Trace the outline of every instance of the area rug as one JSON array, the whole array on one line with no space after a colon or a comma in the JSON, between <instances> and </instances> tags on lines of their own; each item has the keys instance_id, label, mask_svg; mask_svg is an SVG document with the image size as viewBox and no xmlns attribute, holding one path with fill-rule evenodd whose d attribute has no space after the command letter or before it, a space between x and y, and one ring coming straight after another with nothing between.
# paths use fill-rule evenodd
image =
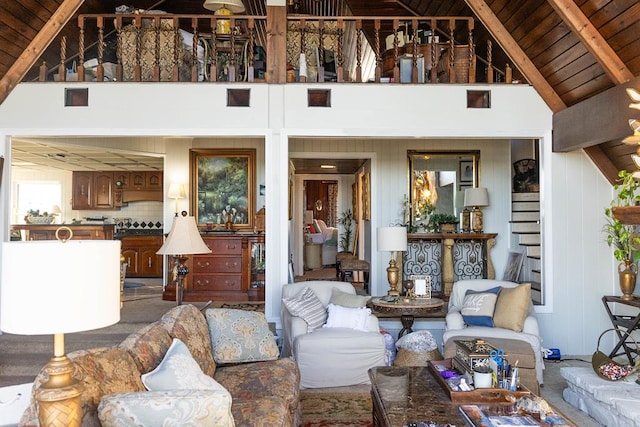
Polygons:
<instances>
[{"instance_id":1,"label":"area rug","mask_svg":"<svg viewBox=\"0 0 640 427\"><path fill-rule=\"evenodd\" d=\"M125 289L129 289L142 287L145 285L142 283L125 280L123 287Z\"/></svg>"},{"instance_id":2,"label":"area rug","mask_svg":"<svg viewBox=\"0 0 640 427\"><path fill-rule=\"evenodd\" d=\"M301 394L302 420L302 427L372 427L372 405L370 393L337 393L307 392L303 390Z\"/></svg>"}]
</instances>

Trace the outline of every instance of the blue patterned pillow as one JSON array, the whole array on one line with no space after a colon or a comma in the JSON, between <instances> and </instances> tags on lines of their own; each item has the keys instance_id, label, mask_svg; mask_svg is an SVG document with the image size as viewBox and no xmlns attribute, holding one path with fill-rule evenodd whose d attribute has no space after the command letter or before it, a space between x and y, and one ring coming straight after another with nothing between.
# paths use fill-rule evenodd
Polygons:
<instances>
[{"instance_id":1,"label":"blue patterned pillow","mask_svg":"<svg viewBox=\"0 0 640 427\"><path fill-rule=\"evenodd\" d=\"M463 306L461 310L461 314L464 320L467 325L494 327L493 316L496 303L501 287L498 286L487 290L479 291L467 290L463 302Z\"/></svg>"},{"instance_id":2,"label":"blue patterned pillow","mask_svg":"<svg viewBox=\"0 0 640 427\"><path fill-rule=\"evenodd\" d=\"M234 309L210 309L205 312L209 328L214 359L216 363L234 363L276 360L279 356L279 350L272 332L269 328L264 313Z\"/></svg>"},{"instance_id":3,"label":"blue patterned pillow","mask_svg":"<svg viewBox=\"0 0 640 427\"><path fill-rule=\"evenodd\" d=\"M102 427L141 426L146 426L150 427L167 425L180 426L206 427L210 426L231 427L235 425L231 410L231 397L228 393L206 390L174 390L166 391L123 393L104 395L98 407L98 416Z\"/></svg>"}]
</instances>

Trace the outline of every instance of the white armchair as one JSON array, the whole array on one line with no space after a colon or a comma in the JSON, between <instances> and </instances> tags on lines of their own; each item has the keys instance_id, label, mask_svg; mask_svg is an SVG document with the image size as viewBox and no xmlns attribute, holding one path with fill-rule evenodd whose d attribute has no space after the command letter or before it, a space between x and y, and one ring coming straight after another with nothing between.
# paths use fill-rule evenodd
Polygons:
<instances>
[{"instance_id":1,"label":"white armchair","mask_svg":"<svg viewBox=\"0 0 640 427\"><path fill-rule=\"evenodd\" d=\"M465 337L485 338L489 341L493 338L523 341L529 344L534 353L536 377L539 384L543 384L543 376L544 364L542 356L542 340L539 334L538 323L532 303L529 304L529 310L524 322L522 331L518 332L506 328L483 326L474 326L466 324L461 313L465 296L468 290L477 291L484 291L499 286L506 288L516 288L519 284L513 282L484 279L476 280L462 280L454 283L448 306L448 312L445 322L445 329L443 340L446 347L449 340Z\"/></svg>"},{"instance_id":2,"label":"white armchair","mask_svg":"<svg viewBox=\"0 0 640 427\"><path fill-rule=\"evenodd\" d=\"M343 386L369 383L368 370L373 367L385 365L385 339L379 331L378 319L371 314L368 318L368 332L349 328L321 327L310 332L307 323L303 318L291 315L287 308L282 303L281 312L283 335L283 355L293 356L299 367L301 377L300 388L317 388ZM350 283L333 281L309 281L283 285L282 299L295 297L308 288L316 295L325 309L329 305L334 288L352 295L356 294L355 289Z\"/></svg>"}]
</instances>

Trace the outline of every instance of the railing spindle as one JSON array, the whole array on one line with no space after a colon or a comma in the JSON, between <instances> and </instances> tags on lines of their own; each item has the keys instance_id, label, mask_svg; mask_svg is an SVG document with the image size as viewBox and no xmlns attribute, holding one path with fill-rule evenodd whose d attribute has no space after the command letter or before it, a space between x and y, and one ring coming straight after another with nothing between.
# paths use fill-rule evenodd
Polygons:
<instances>
[{"instance_id":1,"label":"railing spindle","mask_svg":"<svg viewBox=\"0 0 640 427\"><path fill-rule=\"evenodd\" d=\"M235 82L236 80L237 57L236 53L235 36L236 35L235 28L235 19L232 17L230 20L230 27L231 31L230 38L230 61L228 67L228 82Z\"/></svg>"},{"instance_id":2,"label":"railing spindle","mask_svg":"<svg viewBox=\"0 0 640 427\"><path fill-rule=\"evenodd\" d=\"M487 83L491 84L492 83L494 82L494 75L492 65L492 41L488 39L487 44Z\"/></svg>"},{"instance_id":3,"label":"railing spindle","mask_svg":"<svg viewBox=\"0 0 640 427\"><path fill-rule=\"evenodd\" d=\"M248 18L248 28L249 36L247 58L248 63L247 70L247 82L254 82L255 77L254 64L254 54L255 32L255 22L254 18Z\"/></svg>"},{"instance_id":4,"label":"railing spindle","mask_svg":"<svg viewBox=\"0 0 640 427\"><path fill-rule=\"evenodd\" d=\"M98 64L96 70L96 80L100 82L104 82L104 67L103 63L104 59L104 48L105 44L104 39L104 18L100 16L97 20L98 30ZM84 76L80 77L80 73L78 76L79 81L84 81Z\"/></svg>"},{"instance_id":5,"label":"railing spindle","mask_svg":"<svg viewBox=\"0 0 640 427\"><path fill-rule=\"evenodd\" d=\"M356 74L355 81L359 83L362 82L362 68L361 64L362 52L362 20L357 18L356 23Z\"/></svg>"},{"instance_id":6,"label":"railing spindle","mask_svg":"<svg viewBox=\"0 0 640 427\"><path fill-rule=\"evenodd\" d=\"M399 55L399 40L398 38L399 20L394 18L393 23L393 36L394 34L393 43L393 56L394 60L393 77L393 81L399 83L400 81Z\"/></svg>"},{"instance_id":7,"label":"railing spindle","mask_svg":"<svg viewBox=\"0 0 640 427\"><path fill-rule=\"evenodd\" d=\"M454 33L455 21L449 19L449 47L450 51L449 58L449 77L450 83L456 83L455 68L455 50Z\"/></svg>"},{"instance_id":8,"label":"railing spindle","mask_svg":"<svg viewBox=\"0 0 640 427\"><path fill-rule=\"evenodd\" d=\"M375 82L379 84L380 80L382 71L382 61L380 39L380 33L381 23L379 19L374 19L374 43L375 65Z\"/></svg>"},{"instance_id":9,"label":"railing spindle","mask_svg":"<svg viewBox=\"0 0 640 427\"><path fill-rule=\"evenodd\" d=\"M209 78L211 82L217 81L217 43L215 30L217 23L216 17L211 18L211 35L210 58L210 74Z\"/></svg>"},{"instance_id":10,"label":"railing spindle","mask_svg":"<svg viewBox=\"0 0 640 427\"><path fill-rule=\"evenodd\" d=\"M161 80L160 59L160 47L161 25L161 21L159 16L155 16L153 20L153 33L155 41L154 50L153 81L159 82ZM178 49L176 44L174 51Z\"/></svg>"},{"instance_id":11,"label":"railing spindle","mask_svg":"<svg viewBox=\"0 0 640 427\"><path fill-rule=\"evenodd\" d=\"M78 65L77 69L78 75L78 81L85 81L84 75L85 75L84 63L85 55L85 38L84 17L79 15L78 22L79 29L78 48L79 53L78 58Z\"/></svg>"},{"instance_id":12,"label":"railing spindle","mask_svg":"<svg viewBox=\"0 0 640 427\"><path fill-rule=\"evenodd\" d=\"M324 60L325 56L324 51L324 32L325 28L324 24L324 20L319 20L319 25L318 29L319 33L319 42L317 64L317 81L321 83L325 81L325 77Z\"/></svg>"},{"instance_id":13,"label":"railing spindle","mask_svg":"<svg viewBox=\"0 0 640 427\"><path fill-rule=\"evenodd\" d=\"M475 53L475 48L473 39L474 21L471 17L467 22L468 28L468 59L469 63L468 80L469 83L475 83L476 79L476 74L475 70L476 70L475 56L474 51Z\"/></svg>"},{"instance_id":14,"label":"railing spindle","mask_svg":"<svg viewBox=\"0 0 640 427\"><path fill-rule=\"evenodd\" d=\"M304 84L307 80L307 76L302 74L303 62L304 60L304 68L307 68L305 51L306 47L306 19L300 19L299 27L300 35L300 48L299 65L299 69L298 67L299 72L298 81Z\"/></svg>"},{"instance_id":15,"label":"railing spindle","mask_svg":"<svg viewBox=\"0 0 640 427\"><path fill-rule=\"evenodd\" d=\"M141 81L141 54L142 50L141 29L141 17L137 15L134 19L135 39L136 46L135 51L134 79L134 81L139 82Z\"/></svg>"},{"instance_id":16,"label":"railing spindle","mask_svg":"<svg viewBox=\"0 0 640 427\"><path fill-rule=\"evenodd\" d=\"M180 33L179 18L174 17L172 21L173 37L174 46L176 47L173 51L173 55L171 61L171 82L177 82L180 80L179 71L179 60L180 56L179 51L176 46L181 46L182 40Z\"/></svg>"},{"instance_id":17,"label":"railing spindle","mask_svg":"<svg viewBox=\"0 0 640 427\"><path fill-rule=\"evenodd\" d=\"M118 15L115 19L116 31L117 38L116 47L116 81L122 81L123 79L122 49L122 17Z\"/></svg>"},{"instance_id":18,"label":"railing spindle","mask_svg":"<svg viewBox=\"0 0 640 427\"><path fill-rule=\"evenodd\" d=\"M192 42L191 63L191 82L198 82L198 40L199 36L198 31L198 21L196 17L192 17ZM176 43L176 51L178 45Z\"/></svg>"},{"instance_id":19,"label":"railing spindle","mask_svg":"<svg viewBox=\"0 0 640 427\"><path fill-rule=\"evenodd\" d=\"M59 81L66 81L66 36L62 36L61 40L60 49L61 53L60 54L60 63L58 67L58 71Z\"/></svg>"},{"instance_id":20,"label":"railing spindle","mask_svg":"<svg viewBox=\"0 0 640 427\"><path fill-rule=\"evenodd\" d=\"M413 50L412 61L412 83L418 83L419 81L418 56L418 20L413 18L412 23L412 46ZM424 68L423 71L424 74Z\"/></svg>"},{"instance_id":21,"label":"railing spindle","mask_svg":"<svg viewBox=\"0 0 640 427\"><path fill-rule=\"evenodd\" d=\"M338 41L338 45L337 66L336 70L337 76L337 82L344 82L344 59L343 54L344 32L344 20L340 18L337 21Z\"/></svg>"}]
</instances>

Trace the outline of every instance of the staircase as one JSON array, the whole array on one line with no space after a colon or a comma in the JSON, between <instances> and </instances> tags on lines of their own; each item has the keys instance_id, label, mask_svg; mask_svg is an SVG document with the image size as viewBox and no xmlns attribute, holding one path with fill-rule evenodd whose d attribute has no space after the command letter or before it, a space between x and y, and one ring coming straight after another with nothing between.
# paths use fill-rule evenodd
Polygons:
<instances>
[{"instance_id":1,"label":"staircase","mask_svg":"<svg viewBox=\"0 0 640 427\"><path fill-rule=\"evenodd\" d=\"M534 304L543 304L544 298L542 283L541 243L540 224L540 192L529 192L527 193L512 193L512 198L511 233L517 236L518 243L525 255L520 277L521 282L531 282L532 299Z\"/></svg>"}]
</instances>

